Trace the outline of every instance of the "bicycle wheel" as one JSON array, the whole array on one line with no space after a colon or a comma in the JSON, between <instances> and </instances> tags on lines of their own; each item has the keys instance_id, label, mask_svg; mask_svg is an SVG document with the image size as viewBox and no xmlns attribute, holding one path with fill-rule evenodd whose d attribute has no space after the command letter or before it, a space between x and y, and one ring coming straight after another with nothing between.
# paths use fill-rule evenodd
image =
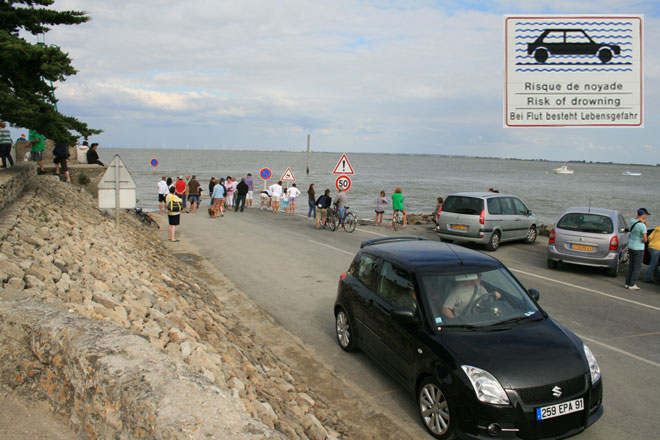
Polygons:
<instances>
[{"instance_id":1,"label":"bicycle wheel","mask_svg":"<svg viewBox=\"0 0 660 440\"><path fill-rule=\"evenodd\" d=\"M399 212L397 212L393 214L392 222L392 226L395 231L398 229L399 223Z\"/></svg>"},{"instance_id":2,"label":"bicycle wheel","mask_svg":"<svg viewBox=\"0 0 660 440\"><path fill-rule=\"evenodd\" d=\"M350 212L345 215L344 222L345 231L349 233L353 232L355 230L357 222L355 215L351 212Z\"/></svg>"},{"instance_id":3,"label":"bicycle wheel","mask_svg":"<svg viewBox=\"0 0 660 440\"><path fill-rule=\"evenodd\" d=\"M158 229L160 229L160 227L156 220L151 217L147 217L145 222L149 224L150 225L154 226Z\"/></svg>"},{"instance_id":4,"label":"bicycle wheel","mask_svg":"<svg viewBox=\"0 0 660 440\"><path fill-rule=\"evenodd\" d=\"M334 213L328 213L327 219L326 222L326 226L328 226L330 230L334 232L337 228L339 221L339 217Z\"/></svg>"}]
</instances>

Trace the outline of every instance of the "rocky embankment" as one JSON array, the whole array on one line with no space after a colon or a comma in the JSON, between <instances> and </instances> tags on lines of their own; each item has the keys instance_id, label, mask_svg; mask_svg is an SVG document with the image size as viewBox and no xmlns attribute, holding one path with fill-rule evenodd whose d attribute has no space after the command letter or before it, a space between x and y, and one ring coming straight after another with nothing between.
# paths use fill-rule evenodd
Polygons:
<instances>
[{"instance_id":1,"label":"rocky embankment","mask_svg":"<svg viewBox=\"0 0 660 440\"><path fill-rule=\"evenodd\" d=\"M49 176L33 176L20 197L2 211L0 255L0 376L3 386L48 400L53 410L67 419L82 438L262 438L319 439L348 437L347 430L334 412L296 374L267 348L254 343L254 335L224 305L219 291L211 291L187 264L169 254L153 230L136 222L132 215L124 215L119 230L112 217L101 215L90 195Z\"/></svg>"}]
</instances>

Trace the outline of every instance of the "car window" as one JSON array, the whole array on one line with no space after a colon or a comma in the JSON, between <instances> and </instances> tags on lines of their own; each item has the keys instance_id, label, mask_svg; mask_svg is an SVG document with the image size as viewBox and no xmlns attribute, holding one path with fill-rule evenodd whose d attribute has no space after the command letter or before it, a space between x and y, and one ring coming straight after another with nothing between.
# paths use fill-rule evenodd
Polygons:
<instances>
[{"instance_id":1,"label":"car window","mask_svg":"<svg viewBox=\"0 0 660 440\"><path fill-rule=\"evenodd\" d=\"M623 229L626 228L626 224L625 220L623 216L619 214L618 217L618 227L619 229Z\"/></svg>"},{"instance_id":2,"label":"car window","mask_svg":"<svg viewBox=\"0 0 660 440\"><path fill-rule=\"evenodd\" d=\"M479 215L483 209L484 204L482 199L473 197L451 196L443 203L443 212L447 212L463 214Z\"/></svg>"},{"instance_id":3,"label":"car window","mask_svg":"<svg viewBox=\"0 0 660 440\"><path fill-rule=\"evenodd\" d=\"M527 215L528 209L524 203L520 200L516 198L512 198L513 204L514 204L515 214L520 215Z\"/></svg>"},{"instance_id":4,"label":"car window","mask_svg":"<svg viewBox=\"0 0 660 440\"><path fill-rule=\"evenodd\" d=\"M415 296L415 291L414 286L410 272L395 266L385 260L382 265L381 271L378 283L377 293L391 305L395 307L407 307L414 311L417 306Z\"/></svg>"},{"instance_id":5,"label":"car window","mask_svg":"<svg viewBox=\"0 0 660 440\"><path fill-rule=\"evenodd\" d=\"M499 198L491 198L487 200L488 211L490 213L488 214L497 215L501 214L501 210Z\"/></svg>"},{"instance_id":6,"label":"car window","mask_svg":"<svg viewBox=\"0 0 660 440\"><path fill-rule=\"evenodd\" d=\"M563 31L551 31L544 37L543 42L546 43L560 43L564 42L564 35Z\"/></svg>"},{"instance_id":7,"label":"car window","mask_svg":"<svg viewBox=\"0 0 660 440\"><path fill-rule=\"evenodd\" d=\"M587 37L584 33L584 32L580 30L578 31L567 31L566 34L566 41L569 43L590 43L589 39Z\"/></svg>"},{"instance_id":8,"label":"car window","mask_svg":"<svg viewBox=\"0 0 660 440\"><path fill-rule=\"evenodd\" d=\"M356 269L353 275L368 288L372 290L374 289L376 278L377 280L378 259L368 254L363 253L356 265Z\"/></svg>"},{"instance_id":9,"label":"car window","mask_svg":"<svg viewBox=\"0 0 660 440\"><path fill-rule=\"evenodd\" d=\"M612 221L610 217L602 215L590 213L568 213L561 218L557 223L556 228L580 232L593 233L610 234L614 231Z\"/></svg>"},{"instance_id":10,"label":"car window","mask_svg":"<svg viewBox=\"0 0 660 440\"><path fill-rule=\"evenodd\" d=\"M515 212L513 202L511 198L508 197L504 197L500 199L501 206L501 210L503 215L513 215Z\"/></svg>"}]
</instances>

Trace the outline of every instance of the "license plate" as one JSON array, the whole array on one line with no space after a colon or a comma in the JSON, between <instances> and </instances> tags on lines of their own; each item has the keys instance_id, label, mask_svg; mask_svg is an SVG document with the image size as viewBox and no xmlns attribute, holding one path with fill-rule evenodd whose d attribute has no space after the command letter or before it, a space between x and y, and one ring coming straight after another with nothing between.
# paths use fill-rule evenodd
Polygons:
<instances>
[{"instance_id":1,"label":"license plate","mask_svg":"<svg viewBox=\"0 0 660 440\"><path fill-rule=\"evenodd\" d=\"M552 418L576 412L582 411L584 408L584 402L582 398L566 402L565 402L536 409L536 420L543 420Z\"/></svg>"},{"instance_id":2,"label":"license plate","mask_svg":"<svg viewBox=\"0 0 660 440\"><path fill-rule=\"evenodd\" d=\"M571 244L571 249L575 250L588 251L592 251L593 249L593 247L589 245L573 244Z\"/></svg>"},{"instance_id":3,"label":"license plate","mask_svg":"<svg viewBox=\"0 0 660 440\"><path fill-rule=\"evenodd\" d=\"M451 229L460 230L466 231L467 230L467 226L465 225L455 224L451 224Z\"/></svg>"}]
</instances>

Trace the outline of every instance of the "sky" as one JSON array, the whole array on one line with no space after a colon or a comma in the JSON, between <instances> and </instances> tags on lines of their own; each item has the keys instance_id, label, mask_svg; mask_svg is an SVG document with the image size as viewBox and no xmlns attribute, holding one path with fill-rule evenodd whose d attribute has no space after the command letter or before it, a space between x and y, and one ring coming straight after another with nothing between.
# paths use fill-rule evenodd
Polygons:
<instances>
[{"instance_id":1,"label":"sky","mask_svg":"<svg viewBox=\"0 0 660 440\"><path fill-rule=\"evenodd\" d=\"M71 58L78 74L57 85L58 108L62 113L76 117L105 132L90 139L103 147L286 150L304 151L309 133L313 151L436 154L660 164L660 45L644 44L644 128L504 128L504 14L644 14L644 41L660 41L660 2L619 0L488 1L426 0L137 0L55 0L54 10L86 10L92 21L78 26L57 26L45 35L46 43L59 45Z\"/></svg>"}]
</instances>

